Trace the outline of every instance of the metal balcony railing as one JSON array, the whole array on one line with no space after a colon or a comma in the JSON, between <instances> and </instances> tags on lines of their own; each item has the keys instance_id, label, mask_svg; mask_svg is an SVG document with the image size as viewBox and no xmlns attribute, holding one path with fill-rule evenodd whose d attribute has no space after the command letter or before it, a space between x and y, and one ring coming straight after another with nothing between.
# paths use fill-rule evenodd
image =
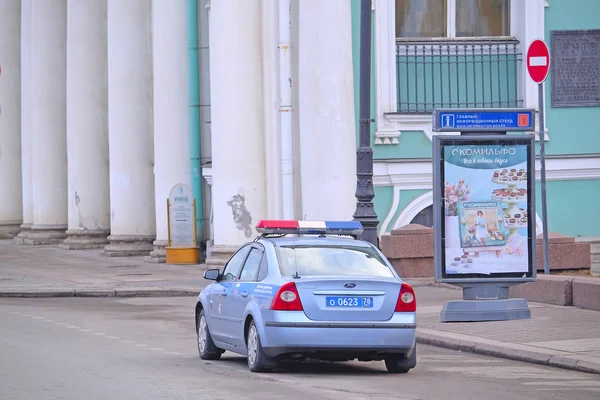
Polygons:
<instances>
[{"instance_id":1,"label":"metal balcony railing","mask_svg":"<svg viewBox=\"0 0 600 400\"><path fill-rule=\"evenodd\" d=\"M518 84L518 80L523 56L519 49L519 41L512 38L500 38L498 39L440 40L397 40L396 49L397 96L398 100L397 109L398 113L431 113L434 108L484 108L521 107L523 103Z\"/></svg>"}]
</instances>

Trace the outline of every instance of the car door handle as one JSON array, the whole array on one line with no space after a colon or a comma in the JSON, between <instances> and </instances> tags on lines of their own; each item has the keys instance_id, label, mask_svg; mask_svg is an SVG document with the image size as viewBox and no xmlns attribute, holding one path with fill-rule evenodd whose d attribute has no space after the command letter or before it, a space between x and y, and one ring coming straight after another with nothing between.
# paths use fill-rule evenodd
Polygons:
<instances>
[{"instance_id":1,"label":"car door handle","mask_svg":"<svg viewBox=\"0 0 600 400\"><path fill-rule=\"evenodd\" d=\"M248 292L246 291L245 291L241 293L241 297L245 298L249 296Z\"/></svg>"},{"instance_id":2,"label":"car door handle","mask_svg":"<svg viewBox=\"0 0 600 400\"><path fill-rule=\"evenodd\" d=\"M227 296L227 290L225 289L223 289L221 293L222 296Z\"/></svg>"}]
</instances>

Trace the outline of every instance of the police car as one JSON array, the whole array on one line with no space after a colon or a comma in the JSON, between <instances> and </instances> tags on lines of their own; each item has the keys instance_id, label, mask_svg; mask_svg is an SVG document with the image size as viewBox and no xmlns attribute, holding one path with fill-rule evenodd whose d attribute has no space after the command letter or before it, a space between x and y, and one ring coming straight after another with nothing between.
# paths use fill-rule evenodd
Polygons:
<instances>
[{"instance_id":1,"label":"police car","mask_svg":"<svg viewBox=\"0 0 600 400\"><path fill-rule=\"evenodd\" d=\"M385 256L372 244L358 239L364 228L358 221L290 221L262 220L255 226L260 235L253 241L245 244L232 256L222 269L210 269L205 271L203 278L214 281L199 294L195 312L198 350L201 360L217 360L226 350L246 356L249 369L254 372L273 370L281 361L311 359L335 361L384 361L388 372L405 373L416 366L416 300L413 288L401 280Z\"/></svg>"}]
</instances>

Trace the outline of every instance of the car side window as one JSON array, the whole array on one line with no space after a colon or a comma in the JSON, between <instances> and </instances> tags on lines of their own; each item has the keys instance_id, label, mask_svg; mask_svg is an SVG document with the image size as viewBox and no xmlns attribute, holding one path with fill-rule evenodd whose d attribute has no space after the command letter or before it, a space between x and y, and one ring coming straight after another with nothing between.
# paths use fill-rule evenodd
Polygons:
<instances>
[{"instance_id":1,"label":"car side window","mask_svg":"<svg viewBox=\"0 0 600 400\"><path fill-rule=\"evenodd\" d=\"M264 256L261 261L260 268L258 273L257 280L258 282L262 281L267 277L268 273L267 257L265 256Z\"/></svg>"},{"instance_id":2,"label":"car side window","mask_svg":"<svg viewBox=\"0 0 600 400\"><path fill-rule=\"evenodd\" d=\"M223 272L221 281L233 281L237 280L247 255L250 249L250 245L239 250L229 261L225 267Z\"/></svg>"},{"instance_id":3,"label":"car side window","mask_svg":"<svg viewBox=\"0 0 600 400\"><path fill-rule=\"evenodd\" d=\"M250 282L255 281L258 274L263 256L263 251L256 248L252 248L249 255L246 260L240 276L240 280Z\"/></svg>"}]
</instances>

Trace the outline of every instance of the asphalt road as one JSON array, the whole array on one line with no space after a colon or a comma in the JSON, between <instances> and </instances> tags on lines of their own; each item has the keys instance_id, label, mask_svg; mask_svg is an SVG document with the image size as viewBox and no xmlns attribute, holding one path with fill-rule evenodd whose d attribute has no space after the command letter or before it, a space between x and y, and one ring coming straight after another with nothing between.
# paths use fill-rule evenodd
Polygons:
<instances>
[{"instance_id":1,"label":"asphalt road","mask_svg":"<svg viewBox=\"0 0 600 400\"><path fill-rule=\"evenodd\" d=\"M0 399L5 400L58 399L62 400L127 399L226 399L237 398L266 400L303 398L320 399L496 399L500 400L531 399L600 399L600 379L594 375L423 346L419 348L417 368L405 375L388 375L382 362L364 363L306 363L294 365L280 372L268 374L253 374L247 370L245 359L226 352L221 361L207 362L198 359L196 350L193 309L195 298L146 298L124 299L63 298L59 299L0 299Z\"/></svg>"}]
</instances>

